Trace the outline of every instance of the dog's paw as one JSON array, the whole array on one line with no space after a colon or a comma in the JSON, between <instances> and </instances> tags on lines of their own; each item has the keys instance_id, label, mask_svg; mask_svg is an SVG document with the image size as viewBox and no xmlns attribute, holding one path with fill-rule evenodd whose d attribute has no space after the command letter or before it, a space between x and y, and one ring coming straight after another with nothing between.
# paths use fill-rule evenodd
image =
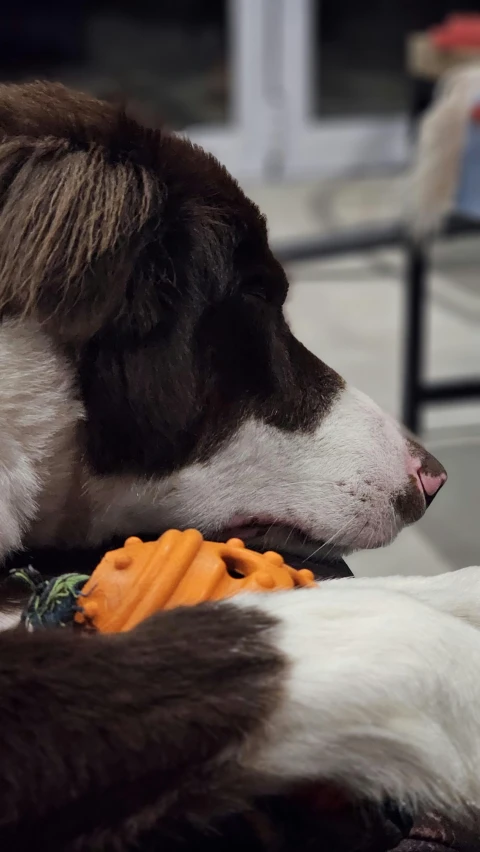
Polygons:
<instances>
[{"instance_id":1,"label":"dog's paw","mask_svg":"<svg viewBox=\"0 0 480 852\"><path fill-rule=\"evenodd\" d=\"M311 780L340 783L362 797L381 801L386 797L412 805L433 806L451 812L473 803L480 805L480 713L480 634L465 623L403 594L383 590L363 589L352 582L339 587L334 584L296 592L235 599L237 606L259 606L279 622L272 639L289 663L279 705L270 720L264 739L247 745L243 757L244 764L262 775L287 782Z\"/></svg>"}]
</instances>

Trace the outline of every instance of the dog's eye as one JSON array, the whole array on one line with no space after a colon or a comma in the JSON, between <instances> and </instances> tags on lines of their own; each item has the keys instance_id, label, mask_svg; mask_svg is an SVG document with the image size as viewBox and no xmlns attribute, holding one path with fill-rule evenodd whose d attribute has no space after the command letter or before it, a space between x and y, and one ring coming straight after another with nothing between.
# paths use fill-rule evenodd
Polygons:
<instances>
[{"instance_id":1,"label":"dog's eye","mask_svg":"<svg viewBox=\"0 0 480 852\"><path fill-rule=\"evenodd\" d=\"M248 288L247 295L262 301L267 302L268 300L266 289L259 286L257 287Z\"/></svg>"},{"instance_id":2,"label":"dog's eye","mask_svg":"<svg viewBox=\"0 0 480 852\"><path fill-rule=\"evenodd\" d=\"M242 289L245 295L265 302L269 302L269 296L268 287L266 281L259 276L258 277L254 277L246 281Z\"/></svg>"}]
</instances>

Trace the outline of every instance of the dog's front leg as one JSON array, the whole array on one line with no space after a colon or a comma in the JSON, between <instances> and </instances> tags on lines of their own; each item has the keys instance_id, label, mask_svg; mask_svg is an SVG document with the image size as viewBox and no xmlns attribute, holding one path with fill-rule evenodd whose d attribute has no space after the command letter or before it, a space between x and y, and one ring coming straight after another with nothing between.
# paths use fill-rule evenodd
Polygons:
<instances>
[{"instance_id":1,"label":"dog's front leg","mask_svg":"<svg viewBox=\"0 0 480 852\"><path fill-rule=\"evenodd\" d=\"M320 584L318 589L266 596L260 606L281 620L276 639L290 663L281 707L270 724L265 743L246 753L247 764L285 780L324 779L352 788L358 795L380 800L385 796L421 809L432 807L451 815L468 807L480 808L480 633L462 620L428 606L405 594L372 588L352 580ZM479 597L473 589L470 594L472 610ZM247 605L240 598L234 605Z\"/></svg>"}]
</instances>

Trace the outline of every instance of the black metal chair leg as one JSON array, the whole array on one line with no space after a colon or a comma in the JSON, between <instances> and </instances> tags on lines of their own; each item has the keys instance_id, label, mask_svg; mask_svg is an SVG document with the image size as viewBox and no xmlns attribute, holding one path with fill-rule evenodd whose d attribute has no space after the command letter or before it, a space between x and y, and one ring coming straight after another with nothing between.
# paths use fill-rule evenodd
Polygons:
<instances>
[{"instance_id":1,"label":"black metal chair leg","mask_svg":"<svg viewBox=\"0 0 480 852\"><path fill-rule=\"evenodd\" d=\"M426 279L428 262L426 252L421 246L409 242L406 254L406 304L404 338L405 350L403 388L403 424L414 434L419 434L421 429L422 379L424 331L424 312L426 297Z\"/></svg>"}]
</instances>

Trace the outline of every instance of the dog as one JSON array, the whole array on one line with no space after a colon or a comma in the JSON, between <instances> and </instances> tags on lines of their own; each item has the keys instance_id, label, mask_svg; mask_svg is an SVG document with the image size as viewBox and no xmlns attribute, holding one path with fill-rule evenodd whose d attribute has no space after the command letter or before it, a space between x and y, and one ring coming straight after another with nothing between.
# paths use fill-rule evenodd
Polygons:
<instances>
[{"instance_id":1,"label":"dog","mask_svg":"<svg viewBox=\"0 0 480 852\"><path fill-rule=\"evenodd\" d=\"M269 247L265 220L218 161L184 138L143 127L114 106L50 83L0 87L0 557L24 547L96 547L116 535L158 534L167 527L198 527L208 536L272 527L327 544L339 553L388 544L404 526L419 519L447 477L441 465L371 401L301 346L283 317L288 281ZM4 848L29 849L40 838L47 849L124 849L155 826L165 837L247 808L254 797L280 793L308 780L333 782L362 797L465 812L479 805L480 697L480 573L467 568L454 576L332 581L314 589L235 599L161 614L127 634L81 639L67 631L33 634L11 629L0 635L0 838Z\"/></svg>"}]
</instances>

